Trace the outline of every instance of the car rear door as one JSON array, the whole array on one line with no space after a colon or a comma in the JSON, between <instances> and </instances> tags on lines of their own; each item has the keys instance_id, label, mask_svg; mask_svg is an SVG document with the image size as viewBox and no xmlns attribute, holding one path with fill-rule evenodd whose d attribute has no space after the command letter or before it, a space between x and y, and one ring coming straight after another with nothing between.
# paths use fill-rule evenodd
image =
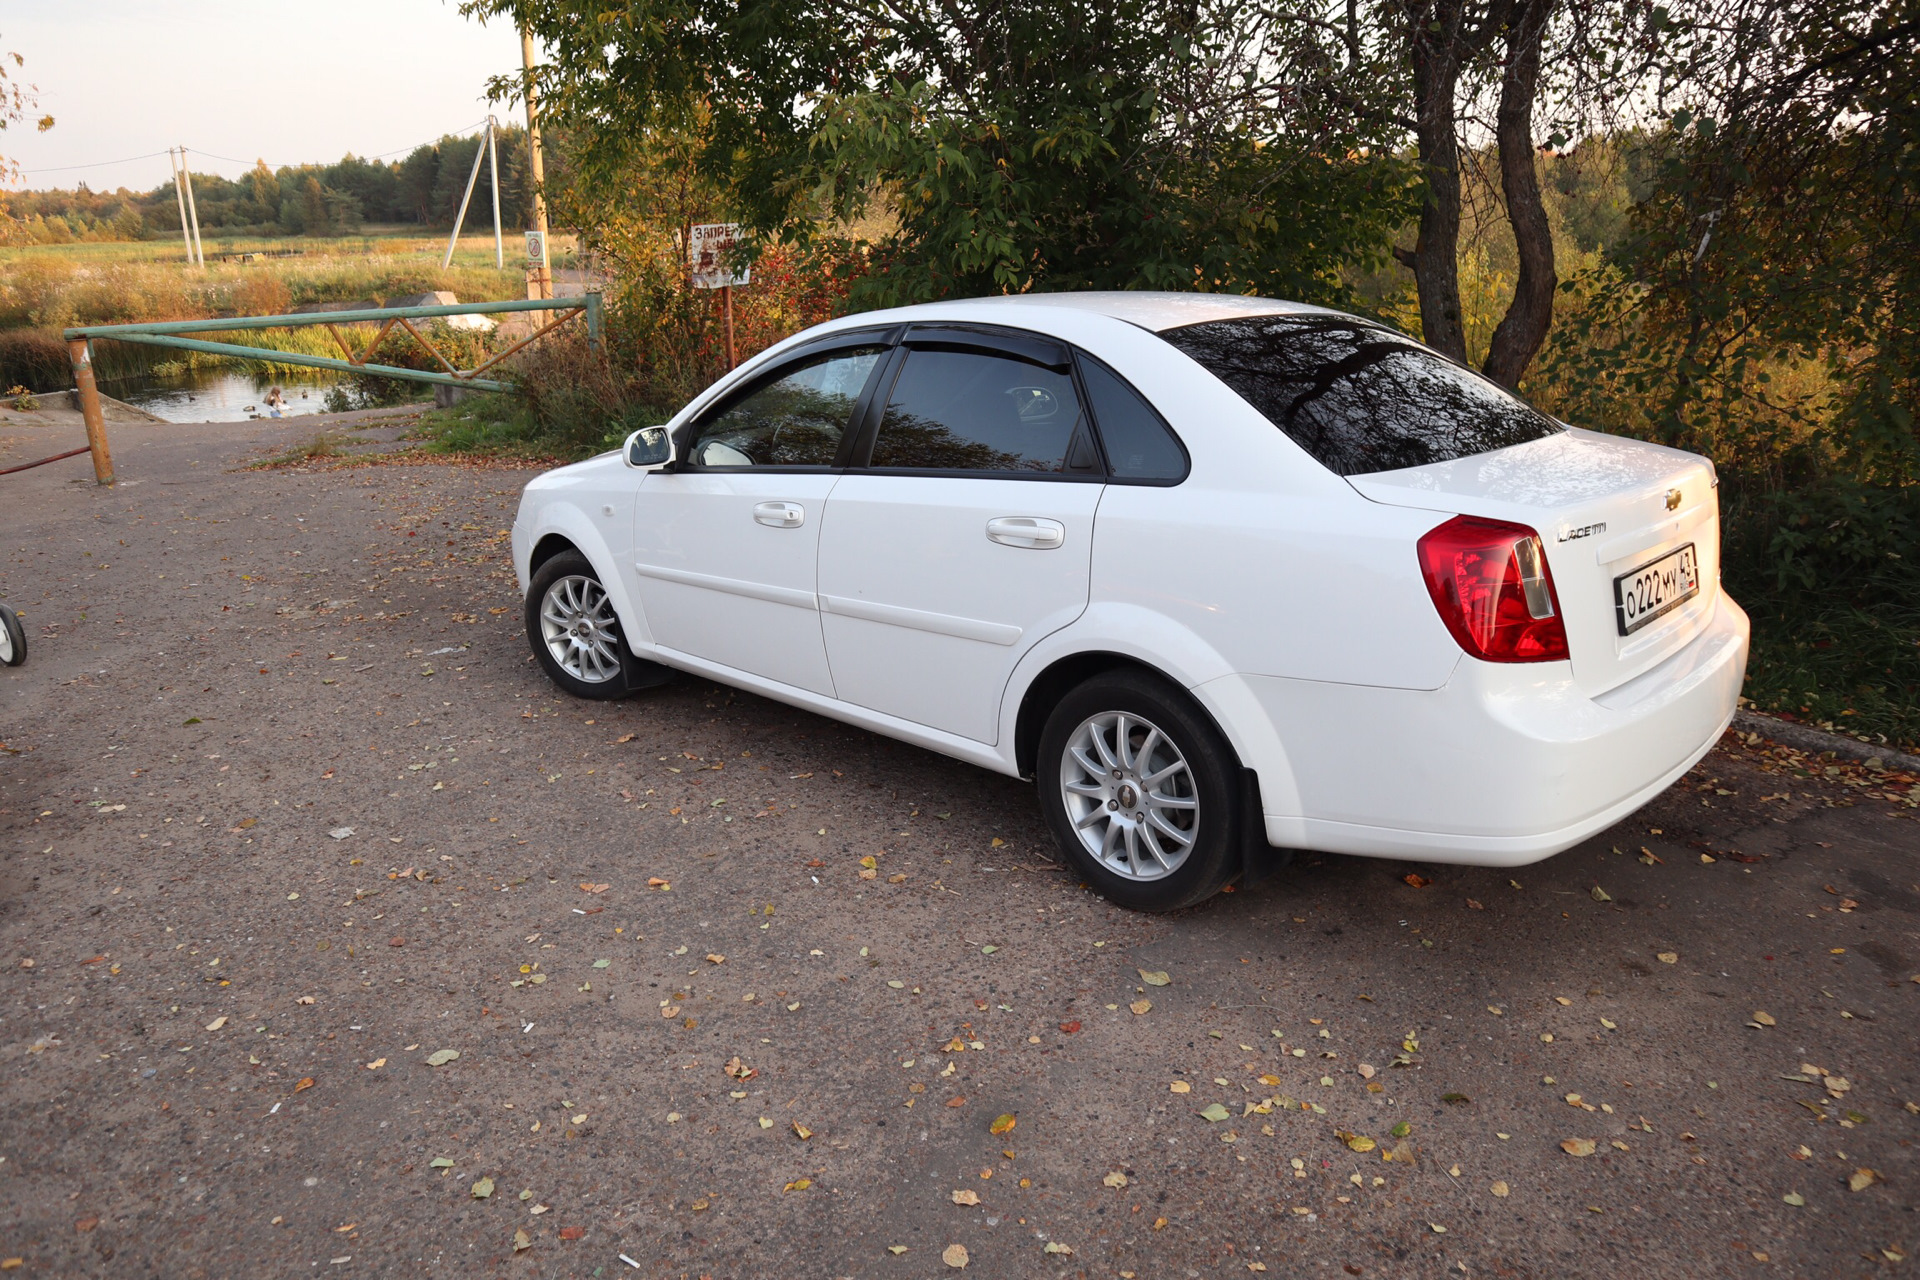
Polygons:
<instances>
[{"instance_id":1,"label":"car rear door","mask_svg":"<svg viewBox=\"0 0 1920 1280\"><path fill-rule=\"evenodd\" d=\"M821 515L852 443L847 428L889 349L886 338L867 335L812 347L733 393L681 431L675 469L647 474L636 503L632 561L636 588L655 642L667 649L820 694L833 695L815 590Z\"/></svg>"},{"instance_id":2,"label":"car rear door","mask_svg":"<svg viewBox=\"0 0 1920 1280\"><path fill-rule=\"evenodd\" d=\"M820 537L819 592L821 619L836 696L847 702L990 745L997 740L1001 699L1015 664L1038 640L1078 618L1087 605L1094 520L1105 478L1065 346L1030 335L929 325L909 329L871 400L853 464L829 497Z\"/></svg>"}]
</instances>

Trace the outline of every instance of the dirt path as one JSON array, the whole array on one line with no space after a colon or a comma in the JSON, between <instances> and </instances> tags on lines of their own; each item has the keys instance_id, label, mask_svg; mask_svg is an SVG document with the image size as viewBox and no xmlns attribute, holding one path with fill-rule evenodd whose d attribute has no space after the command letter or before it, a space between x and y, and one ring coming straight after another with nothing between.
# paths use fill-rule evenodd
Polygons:
<instances>
[{"instance_id":1,"label":"dirt path","mask_svg":"<svg viewBox=\"0 0 1920 1280\"><path fill-rule=\"evenodd\" d=\"M934 1277L963 1245L970 1276L1874 1276L1919 1247L1920 830L1910 788L1853 766L1836 772L1730 741L1648 810L1572 852L1514 873L1308 856L1263 886L1163 919L1116 912L1057 870L1028 787L698 680L608 706L562 699L528 663L504 534L527 473L428 464L244 471L325 423L115 427L119 488L92 488L85 458L0 480L0 594L27 616L32 657L0 678L0 1259L24 1258L20 1275L218 1277L265 1275Z\"/></svg>"}]
</instances>

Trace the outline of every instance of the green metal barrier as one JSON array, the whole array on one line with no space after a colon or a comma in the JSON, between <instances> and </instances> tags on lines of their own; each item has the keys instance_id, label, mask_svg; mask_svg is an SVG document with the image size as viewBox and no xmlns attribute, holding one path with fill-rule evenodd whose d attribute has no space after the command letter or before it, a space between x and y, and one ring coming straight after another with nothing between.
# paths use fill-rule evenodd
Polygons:
<instances>
[{"instance_id":1,"label":"green metal barrier","mask_svg":"<svg viewBox=\"0 0 1920 1280\"><path fill-rule=\"evenodd\" d=\"M106 340L271 361L286 364L498 392L510 391L510 384L476 376L584 313L590 346L598 347L602 333L602 297L594 290L577 298L552 298L182 321L83 326L65 330L97 480L101 485L113 484L113 471L92 363L90 342ZM509 313L551 311L562 313L543 327L470 370L457 369L411 321L460 315ZM344 353L344 359L191 338L186 334L316 326L327 326ZM440 372L368 363L366 357L396 325L406 331L445 368ZM337 325L379 323L379 329L357 355Z\"/></svg>"}]
</instances>

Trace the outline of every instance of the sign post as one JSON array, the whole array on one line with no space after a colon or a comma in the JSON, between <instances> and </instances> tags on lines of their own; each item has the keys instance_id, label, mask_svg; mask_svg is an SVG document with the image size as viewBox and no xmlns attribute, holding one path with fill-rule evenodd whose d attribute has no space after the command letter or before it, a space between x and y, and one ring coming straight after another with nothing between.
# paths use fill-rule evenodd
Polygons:
<instances>
[{"instance_id":1,"label":"sign post","mask_svg":"<svg viewBox=\"0 0 1920 1280\"><path fill-rule=\"evenodd\" d=\"M750 268L741 267L737 271L728 266L728 260L741 241L740 225L736 223L696 224L691 227L689 242L689 259L692 287L700 289L719 289L722 294L728 369L736 366L732 305L732 289L750 283Z\"/></svg>"}]
</instances>

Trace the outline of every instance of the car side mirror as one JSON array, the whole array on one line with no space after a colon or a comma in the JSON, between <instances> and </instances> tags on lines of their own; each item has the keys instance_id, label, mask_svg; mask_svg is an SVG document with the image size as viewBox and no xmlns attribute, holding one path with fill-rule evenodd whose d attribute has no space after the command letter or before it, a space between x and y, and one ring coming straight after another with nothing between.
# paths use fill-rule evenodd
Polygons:
<instances>
[{"instance_id":1,"label":"car side mirror","mask_svg":"<svg viewBox=\"0 0 1920 1280\"><path fill-rule=\"evenodd\" d=\"M656 469L671 463L674 458L674 445L670 434L665 427L655 426L640 429L632 433L626 440L624 452L626 465L638 469Z\"/></svg>"}]
</instances>

